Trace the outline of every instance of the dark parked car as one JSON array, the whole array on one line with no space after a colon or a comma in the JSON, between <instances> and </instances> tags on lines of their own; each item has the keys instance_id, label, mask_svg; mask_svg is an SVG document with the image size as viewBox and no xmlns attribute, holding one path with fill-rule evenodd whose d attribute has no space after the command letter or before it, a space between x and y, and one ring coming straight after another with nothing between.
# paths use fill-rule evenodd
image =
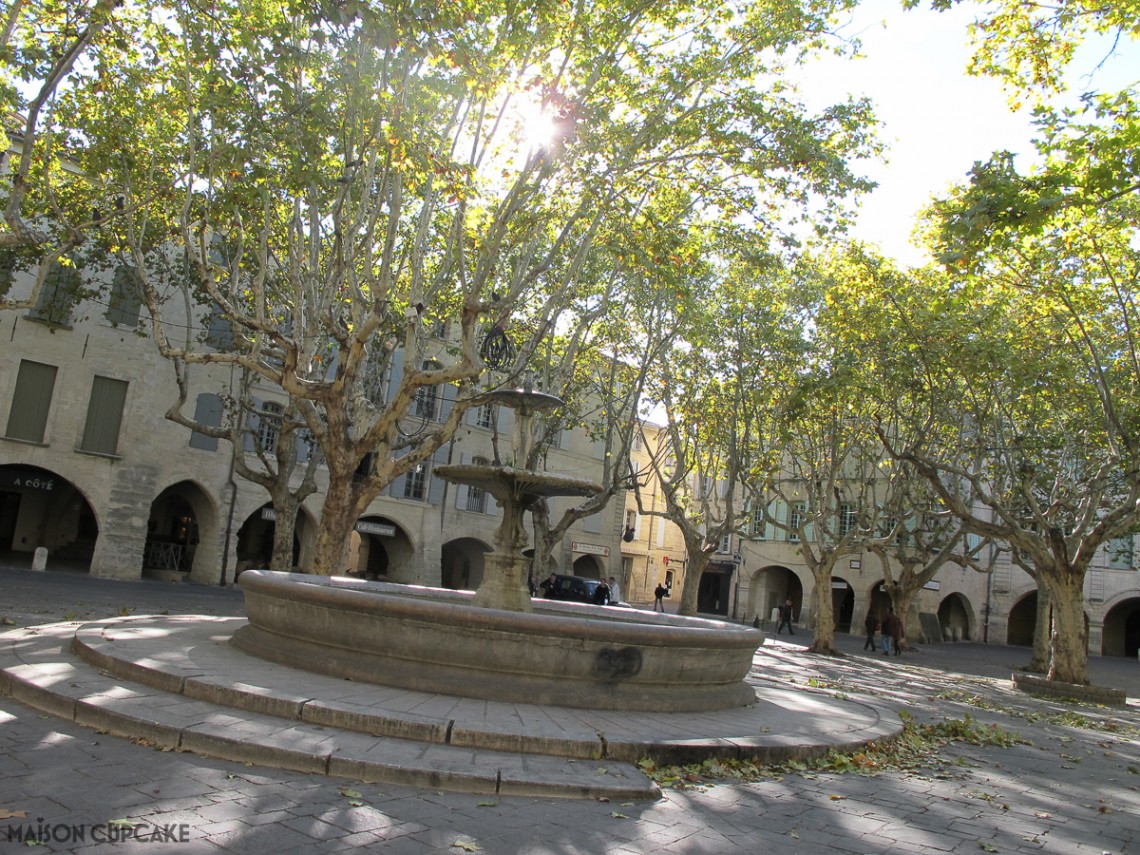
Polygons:
<instances>
[{"instance_id":1,"label":"dark parked car","mask_svg":"<svg viewBox=\"0 0 1140 855\"><path fill-rule=\"evenodd\" d=\"M555 587L548 599L587 603L593 603L595 591L599 584L598 580L566 575L555 575Z\"/></svg>"}]
</instances>

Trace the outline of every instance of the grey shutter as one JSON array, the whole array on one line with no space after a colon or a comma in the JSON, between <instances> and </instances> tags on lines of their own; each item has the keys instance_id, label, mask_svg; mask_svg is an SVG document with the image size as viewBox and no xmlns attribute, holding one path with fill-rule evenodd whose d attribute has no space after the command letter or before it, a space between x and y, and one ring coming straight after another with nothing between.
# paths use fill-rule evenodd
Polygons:
<instances>
[{"instance_id":1,"label":"grey shutter","mask_svg":"<svg viewBox=\"0 0 1140 855\"><path fill-rule=\"evenodd\" d=\"M435 475L435 466L446 464L448 456L449 448L445 445L437 450L433 456L431 468L427 476L428 480L427 489L427 500L430 505L437 506L442 502L446 483L443 479Z\"/></svg>"},{"instance_id":2,"label":"grey shutter","mask_svg":"<svg viewBox=\"0 0 1140 855\"><path fill-rule=\"evenodd\" d=\"M404 370L404 350L398 349L391 354L391 370L386 399L390 403L394 397L396 392L402 382Z\"/></svg>"},{"instance_id":3,"label":"grey shutter","mask_svg":"<svg viewBox=\"0 0 1140 855\"><path fill-rule=\"evenodd\" d=\"M93 380L90 400L81 448L86 451L108 454L116 454L123 412L128 386L128 382L96 375Z\"/></svg>"},{"instance_id":4,"label":"grey shutter","mask_svg":"<svg viewBox=\"0 0 1140 855\"><path fill-rule=\"evenodd\" d=\"M38 443L43 443L58 367L28 360L21 360L19 367L6 433L8 437Z\"/></svg>"},{"instance_id":5,"label":"grey shutter","mask_svg":"<svg viewBox=\"0 0 1140 855\"><path fill-rule=\"evenodd\" d=\"M73 262L65 266L57 260L52 262L41 286L36 305L29 315L40 320L64 326L70 322L72 309L77 301L80 287L80 275Z\"/></svg>"},{"instance_id":6,"label":"grey shutter","mask_svg":"<svg viewBox=\"0 0 1140 855\"><path fill-rule=\"evenodd\" d=\"M222 422L223 403L220 397L211 393L202 393L197 396L194 420L204 425L215 427L220 427ZM190 447L211 451L216 451L218 447L218 439L193 430L190 439Z\"/></svg>"},{"instance_id":7,"label":"grey shutter","mask_svg":"<svg viewBox=\"0 0 1140 855\"><path fill-rule=\"evenodd\" d=\"M115 270L106 317L113 325L137 328L139 321L141 301L137 270L126 265L121 265Z\"/></svg>"},{"instance_id":8,"label":"grey shutter","mask_svg":"<svg viewBox=\"0 0 1140 855\"><path fill-rule=\"evenodd\" d=\"M582 519L583 530L588 533L597 534L601 534L601 524L602 510Z\"/></svg>"},{"instance_id":9,"label":"grey shutter","mask_svg":"<svg viewBox=\"0 0 1140 855\"><path fill-rule=\"evenodd\" d=\"M439 395L440 404L438 416L439 421L445 421L448 417L453 407L456 398L457 390L454 385L449 383L439 387L440 397Z\"/></svg>"},{"instance_id":10,"label":"grey shutter","mask_svg":"<svg viewBox=\"0 0 1140 855\"><path fill-rule=\"evenodd\" d=\"M458 510L466 510L469 491L469 486L465 484L457 484L455 506ZM470 456L466 453L460 453L460 464L466 464L470 463Z\"/></svg>"}]
</instances>

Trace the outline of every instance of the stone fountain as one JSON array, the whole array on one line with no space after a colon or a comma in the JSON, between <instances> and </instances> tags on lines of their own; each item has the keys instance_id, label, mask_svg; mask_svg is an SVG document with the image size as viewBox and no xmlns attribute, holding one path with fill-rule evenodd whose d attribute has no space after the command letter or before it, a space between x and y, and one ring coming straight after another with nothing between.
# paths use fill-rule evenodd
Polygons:
<instances>
[{"instance_id":1,"label":"stone fountain","mask_svg":"<svg viewBox=\"0 0 1140 855\"><path fill-rule=\"evenodd\" d=\"M502 510L502 521L496 532L493 551L485 558L485 576L475 595L474 603L481 606L516 611L532 611L532 601L526 586L527 562L522 552L528 542L523 523L524 514L539 500L556 496L591 496L601 492L602 487L595 482L496 463L492 465L446 465L436 467L435 473L446 480L482 489L494 498ZM494 390L486 394L489 401L512 409L516 414L514 435L511 442L515 462L526 463L533 445L531 426L534 414L548 411L563 404L558 397L533 390L529 377L523 388Z\"/></svg>"},{"instance_id":2,"label":"stone fountain","mask_svg":"<svg viewBox=\"0 0 1140 855\"><path fill-rule=\"evenodd\" d=\"M657 712L713 710L751 704L756 695L744 681L764 634L750 627L625 608L530 599L526 584L524 513L541 497L594 495L603 488L591 481L497 463L490 465L449 465L435 468L441 478L487 490L504 510L492 553L487 556L483 584L474 592L252 570L240 575L249 623L234 634L233 643L247 652L275 662L350 679L420 691L523 703ZM491 400L515 410L514 463L525 461L530 450L532 416L562 404L558 398L529 388L488 392Z\"/></svg>"}]
</instances>

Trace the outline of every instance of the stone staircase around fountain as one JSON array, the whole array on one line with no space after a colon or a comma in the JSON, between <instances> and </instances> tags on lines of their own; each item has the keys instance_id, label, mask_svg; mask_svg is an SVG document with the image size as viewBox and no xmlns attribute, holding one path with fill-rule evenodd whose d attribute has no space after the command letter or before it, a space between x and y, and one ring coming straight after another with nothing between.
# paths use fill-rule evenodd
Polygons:
<instances>
[{"instance_id":1,"label":"stone staircase around fountain","mask_svg":"<svg viewBox=\"0 0 1140 855\"><path fill-rule=\"evenodd\" d=\"M489 794L633 800L658 798L660 789L635 764L644 757L661 764L697 762L712 757L748 757L770 762L801 758L890 738L902 729L896 716L865 701L840 700L823 693L757 684L757 704L739 709L697 714L626 713L504 703L421 693L338 679L265 662L236 650L227 641L244 619L191 616L138 616L87 623L68 623L18 629L0 635L0 692L39 710L160 749L186 751L243 762L364 781Z\"/></svg>"}]
</instances>

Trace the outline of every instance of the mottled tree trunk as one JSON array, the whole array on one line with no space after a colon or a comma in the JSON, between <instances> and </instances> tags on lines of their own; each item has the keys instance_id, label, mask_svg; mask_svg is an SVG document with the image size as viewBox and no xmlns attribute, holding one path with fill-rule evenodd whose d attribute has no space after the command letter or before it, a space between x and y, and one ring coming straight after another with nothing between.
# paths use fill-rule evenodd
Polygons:
<instances>
[{"instance_id":1,"label":"mottled tree trunk","mask_svg":"<svg viewBox=\"0 0 1140 855\"><path fill-rule=\"evenodd\" d=\"M1027 672L1045 674L1049 669L1052 629L1052 597L1048 588L1039 581L1037 592L1037 599L1032 654L1031 659L1026 668Z\"/></svg>"},{"instance_id":2,"label":"mottled tree trunk","mask_svg":"<svg viewBox=\"0 0 1140 855\"><path fill-rule=\"evenodd\" d=\"M273 548L270 569L278 571L289 571L294 568L293 551L296 521L300 502L286 489L282 495L274 497L273 502L275 514Z\"/></svg>"},{"instance_id":3,"label":"mottled tree trunk","mask_svg":"<svg viewBox=\"0 0 1140 855\"><path fill-rule=\"evenodd\" d=\"M337 477L330 471L329 484L323 504L322 513L317 529L313 563L311 570L312 574L326 576L343 574L346 570L349 539L356 521L357 513L355 492L351 476Z\"/></svg>"},{"instance_id":4,"label":"mottled tree trunk","mask_svg":"<svg viewBox=\"0 0 1140 855\"><path fill-rule=\"evenodd\" d=\"M1082 685L1087 684L1088 644L1088 632L1083 597L1084 570L1068 566L1044 575L1043 580L1052 590L1053 623L1050 649L1051 657L1047 676L1049 680Z\"/></svg>"},{"instance_id":5,"label":"mottled tree trunk","mask_svg":"<svg viewBox=\"0 0 1140 855\"><path fill-rule=\"evenodd\" d=\"M550 573L558 573L559 569L553 555L555 540L550 527L549 507L545 501L538 501L530 508L534 539L534 554L532 572L536 582L546 579Z\"/></svg>"},{"instance_id":6,"label":"mottled tree trunk","mask_svg":"<svg viewBox=\"0 0 1140 855\"><path fill-rule=\"evenodd\" d=\"M835 644L835 620L831 584L831 565L821 564L811 568L815 587L812 614L813 643L809 649L813 652L833 655L838 653Z\"/></svg>"},{"instance_id":7,"label":"mottled tree trunk","mask_svg":"<svg viewBox=\"0 0 1140 855\"><path fill-rule=\"evenodd\" d=\"M688 562L685 570L678 610L678 614L688 616L696 616L700 583L701 579L710 559L710 554L701 550L697 551L691 550L688 553Z\"/></svg>"}]
</instances>

